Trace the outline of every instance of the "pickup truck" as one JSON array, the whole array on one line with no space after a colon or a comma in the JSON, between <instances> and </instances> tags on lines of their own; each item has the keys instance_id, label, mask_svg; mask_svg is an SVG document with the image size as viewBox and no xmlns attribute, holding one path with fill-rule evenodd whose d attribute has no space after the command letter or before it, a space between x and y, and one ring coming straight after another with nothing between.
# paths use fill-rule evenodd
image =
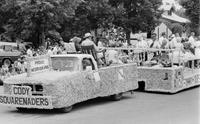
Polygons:
<instances>
[{"instance_id":1,"label":"pickup truck","mask_svg":"<svg viewBox=\"0 0 200 124\"><path fill-rule=\"evenodd\" d=\"M138 88L137 71L137 67L135 63L129 64L124 64L99 68L98 69L97 64L92 55L86 54L66 54L64 55L55 55L48 57L30 58L28 61L28 72L24 74L17 75L9 78L4 81L4 94L0 94L0 104L15 107L19 110L32 109L57 109L62 111L60 112L67 112L71 111L73 105L80 102L99 97L106 97L108 96L115 100L120 100L123 93L132 91Z\"/></svg>"}]
</instances>

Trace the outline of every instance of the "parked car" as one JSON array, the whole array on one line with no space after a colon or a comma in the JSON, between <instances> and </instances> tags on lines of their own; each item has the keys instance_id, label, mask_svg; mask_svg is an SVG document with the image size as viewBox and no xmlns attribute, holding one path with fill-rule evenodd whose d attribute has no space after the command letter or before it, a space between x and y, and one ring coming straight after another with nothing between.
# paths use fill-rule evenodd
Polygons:
<instances>
[{"instance_id":1,"label":"parked car","mask_svg":"<svg viewBox=\"0 0 200 124\"><path fill-rule=\"evenodd\" d=\"M4 65L2 64L7 64L9 67L14 61L18 60L19 57L20 59L21 54L21 53L22 52L18 51L17 47L18 46L13 43L5 43L7 42L3 43L1 41L0 46L0 66Z\"/></svg>"}]
</instances>

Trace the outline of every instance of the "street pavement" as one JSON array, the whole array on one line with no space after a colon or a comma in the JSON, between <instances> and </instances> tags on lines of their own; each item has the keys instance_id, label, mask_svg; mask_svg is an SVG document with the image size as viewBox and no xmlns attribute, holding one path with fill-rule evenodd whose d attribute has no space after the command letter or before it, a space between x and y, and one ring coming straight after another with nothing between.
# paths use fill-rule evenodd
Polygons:
<instances>
[{"instance_id":1,"label":"street pavement","mask_svg":"<svg viewBox=\"0 0 200 124\"><path fill-rule=\"evenodd\" d=\"M106 98L100 98L80 103L74 106L72 112L68 113L60 113L57 111L33 110L23 113L18 111L14 108L9 108L4 106L0 106L0 124L200 124L200 109L199 105L200 101L200 87L196 87L173 95L167 94L154 93L140 92L135 92L134 95L129 94L125 94L121 101L111 101ZM0 93L3 93L3 88L0 86Z\"/></svg>"}]
</instances>

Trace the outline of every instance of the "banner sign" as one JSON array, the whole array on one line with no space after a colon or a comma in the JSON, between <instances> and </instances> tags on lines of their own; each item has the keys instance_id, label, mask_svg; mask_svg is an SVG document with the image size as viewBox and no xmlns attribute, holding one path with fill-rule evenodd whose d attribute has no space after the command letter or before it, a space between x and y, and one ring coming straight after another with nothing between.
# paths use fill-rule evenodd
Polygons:
<instances>
[{"instance_id":1,"label":"banner sign","mask_svg":"<svg viewBox=\"0 0 200 124\"><path fill-rule=\"evenodd\" d=\"M27 86L12 86L11 93L13 95L20 95L31 96L32 94L31 87Z\"/></svg>"},{"instance_id":2,"label":"banner sign","mask_svg":"<svg viewBox=\"0 0 200 124\"><path fill-rule=\"evenodd\" d=\"M11 95L0 95L0 104L5 105L16 107L34 108L50 109L53 108L52 105L52 100L50 96L31 96L32 94L31 87L27 86L12 86L11 93Z\"/></svg>"},{"instance_id":3,"label":"banner sign","mask_svg":"<svg viewBox=\"0 0 200 124\"><path fill-rule=\"evenodd\" d=\"M44 70L49 69L49 60L47 59L42 59L38 60L32 61L31 60L30 65L31 72L35 72Z\"/></svg>"},{"instance_id":4,"label":"banner sign","mask_svg":"<svg viewBox=\"0 0 200 124\"><path fill-rule=\"evenodd\" d=\"M0 95L0 104L5 105L16 107L31 108L37 108L46 109L50 109L54 108L52 106L52 102L51 97L45 96L26 96L20 95L22 96L18 95L19 96L11 95Z\"/></svg>"},{"instance_id":5,"label":"banner sign","mask_svg":"<svg viewBox=\"0 0 200 124\"><path fill-rule=\"evenodd\" d=\"M28 64L27 71L28 69L27 75L30 76L30 73L40 72L46 70L50 69L50 58L47 56L40 56L42 57L31 58L28 60Z\"/></svg>"}]
</instances>

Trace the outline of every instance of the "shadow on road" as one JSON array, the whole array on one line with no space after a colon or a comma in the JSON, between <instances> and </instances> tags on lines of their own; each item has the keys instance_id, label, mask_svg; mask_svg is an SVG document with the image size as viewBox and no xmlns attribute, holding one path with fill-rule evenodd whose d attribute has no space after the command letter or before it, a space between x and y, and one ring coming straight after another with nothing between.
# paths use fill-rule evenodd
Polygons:
<instances>
[{"instance_id":1,"label":"shadow on road","mask_svg":"<svg viewBox=\"0 0 200 124\"><path fill-rule=\"evenodd\" d=\"M173 95L184 92L194 89L199 88L200 86L195 86L193 87L189 87L191 88L184 89L175 93L166 92L152 91L147 91L139 89L133 90L136 92L150 93L154 94L167 95Z\"/></svg>"}]
</instances>

